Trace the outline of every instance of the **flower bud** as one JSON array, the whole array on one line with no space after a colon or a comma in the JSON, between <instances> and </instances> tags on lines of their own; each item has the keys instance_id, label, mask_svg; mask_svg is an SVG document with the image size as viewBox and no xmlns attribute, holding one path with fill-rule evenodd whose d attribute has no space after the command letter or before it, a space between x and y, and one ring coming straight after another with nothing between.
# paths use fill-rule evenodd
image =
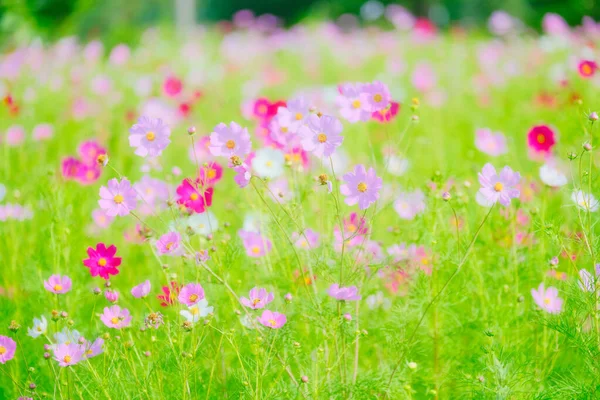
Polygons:
<instances>
[{"instance_id":1,"label":"flower bud","mask_svg":"<svg viewBox=\"0 0 600 400\"><path fill-rule=\"evenodd\" d=\"M593 122L597 121L599 118L599 117L596 111L592 112L588 115L588 119Z\"/></svg>"},{"instance_id":2,"label":"flower bud","mask_svg":"<svg viewBox=\"0 0 600 400\"><path fill-rule=\"evenodd\" d=\"M442 193L442 199L447 202L448 201L450 200L452 196L451 195L448 191Z\"/></svg>"},{"instance_id":3,"label":"flower bud","mask_svg":"<svg viewBox=\"0 0 600 400\"><path fill-rule=\"evenodd\" d=\"M188 135L193 136L196 132L196 128L194 126L190 126L187 131L188 133Z\"/></svg>"},{"instance_id":4,"label":"flower bud","mask_svg":"<svg viewBox=\"0 0 600 400\"><path fill-rule=\"evenodd\" d=\"M592 150L592 147L590 143L585 143L583 146L584 150L588 151L588 152Z\"/></svg>"}]
</instances>

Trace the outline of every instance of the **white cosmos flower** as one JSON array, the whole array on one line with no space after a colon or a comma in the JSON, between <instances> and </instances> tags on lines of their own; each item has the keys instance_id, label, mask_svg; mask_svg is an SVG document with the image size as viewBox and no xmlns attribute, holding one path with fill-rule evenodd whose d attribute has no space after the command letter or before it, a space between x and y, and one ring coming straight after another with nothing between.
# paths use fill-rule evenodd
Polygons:
<instances>
[{"instance_id":1,"label":"white cosmos flower","mask_svg":"<svg viewBox=\"0 0 600 400\"><path fill-rule=\"evenodd\" d=\"M545 164L540 167L539 172L540 178L543 183L549 186L554 187L560 187L565 185L569 182L567 176L558 169L548 164Z\"/></svg>"},{"instance_id":2,"label":"white cosmos flower","mask_svg":"<svg viewBox=\"0 0 600 400\"><path fill-rule=\"evenodd\" d=\"M56 342L56 344L64 344L77 343L81 335L77 330L69 330L66 326L61 332L57 332L54 336L54 338Z\"/></svg>"},{"instance_id":3,"label":"white cosmos flower","mask_svg":"<svg viewBox=\"0 0 600 400\"><path fill-rule=\"evenodd\" d=\"M34 338L36 338L47 333L48 324L46 318L42 315L41 318L42 319L34 318L33 322L33 326L32 328L28 328L28 335Z\"/></svg>"},{"instance_id":4,"label":"white cosmos flower","mask_svg":"<svg viewBox=\"0 0 600 400\"><path fill-rule=\"evenodd\" d=\"M409 161L406 159L396 155L390 155L385 158L384 162L387 167L388 172L395 176L402 176L407 170L409 166Z\"/></svg>"},{"instance_id":5,"label":"white cosmos flower","mask_svg":"<svg viewBox=\"0 0 600 400\"><path fill-rule=\"evenodd\" d=\"M582 209L587 211L594 212L598 210L599 204L597 199L591 194L586 193L580 190L573 192L571 197L574 202Z\"/></svg>"},{"instance_id":6,"label":"white cosmos flower","mask_svg":"<svg viewBox=\"0 0 600 400\"><path fill-rule=\"evenodd\" d=\"M6 187L2 184L0 182L0 200L1 202L4 198L6 194Z\"/></svg>"},{"instance_id":7,"label":"white cosmos flower","mask_svg":"<svg viewBox=\"0 0 600 400\"><path fill-rule=\"evenodd\" d=\"M208 302L205 298L199 301L199 302L192 306L188 307L188 310L181 310L180 313L187 321L194 323L198 322L200 319L205 317L214 311L214 307L208 306Z\"/></svg>"},{"instance_id":8,"label":"white cosmos flower","mask_svg":"<svg viewBox=\"0 0 600 400\"><path fill-rule=\"evenodd\" d=\"M252 166L258 176L262 178L275 178L283 174L285 161L284 154L278 150L270 148L264 148L257 151L255 157L252 161Z\"/></svg>"},{"instance_id":9,"label":"white cosmos flower","mask_svg":"<svg viewBox=\"0 0 600 400\"><path fill-rule=\"evenodd\" d=\"M201 214L195 214L191 216L187 219L187 223L190 228L197 234L206 236L213 233L218 230L219 223L215 215L210 210Z\"/></svg>"}]
</instances>

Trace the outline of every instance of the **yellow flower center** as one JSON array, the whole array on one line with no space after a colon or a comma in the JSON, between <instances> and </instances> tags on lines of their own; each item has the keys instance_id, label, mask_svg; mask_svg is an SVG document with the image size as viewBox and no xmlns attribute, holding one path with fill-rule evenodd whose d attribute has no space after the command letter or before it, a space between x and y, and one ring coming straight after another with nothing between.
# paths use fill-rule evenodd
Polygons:
<instances>
[{"instance_id":1,"label":"yellow flower center","mask_svg":"<svg viewBox=\"0 0 600 400\"><path fill-rule=\"evenodd\" d=\"M57 285L54 285L53 289L55 290L53 291L61 291L63 290L63 286L59 284L55 284Z\"/></svg>"},{"instance_id":2,"label":"yellow flower center","mask_svg":"<svg viewBox=\"0 0 600 400\"><path fill-rule=\"evenodd\" d=\"M260 253L260 248L258 246L253 246L255 247L252 247L251 251L253 252L251 253L258 254Z\"/></svg>"},{"instance_id":3,"label":"yellow flower center","mask_svg":"<svg viewBox=\"0 0 600 400\"><path fill-rule=\"evenodd\" d=\"M111 318L110 322L113 324L117 325L119 323L119 319L118 317L115 317Z\"/></svg>"},{"instance_id":4,"label":"yellow flower center","mask_svg":"<svg viewBox=\"0 0 600 400\"><path fill-rule=\"evenodd\" d=\"M86 172L86 178L89 180L93 179L95 175L94 171L90 171L92 170Z\"/></svg>"},{"instance_id":5,"label":"yellow flower center","mask_svg":"<svg viewBox=\"0 0 600 400\"><path fill-rule=\"evenodd\" d=\"M190 196L190 200L195 201L198 199L199 195L196 193L192 193Z\"/></svg>"},{"instance_id":6,"label":"yellow flower center","mask_svg":"<svg viewBox=\"0 0 600 400\"><path fill-rule=\"evenodd\" d=\"M303 116L303 114L301 113L296 113L295 116L295 118L297 121L302 120Z\"/></svg>"},{"instance_id":7,"label":"yellow flower center","mask_svg":"<svg viewBox=\"0 0 600 400\"><path fill-rule=\"evenodd\" d=\"M103 267L107 265L107 260L103 257L99 259L98 262L97 262L99 266Z\"/></svg>"},{"instance_id":8,"label":"yellow flower center","mask_svg":"<svg viewBox=\"0 0 600 400\"><path fill-rule=\"evenodd\" d=\"M93 354L93 351L90 349L86 351L86 354L89 355Z\"/></svg>"},{"instance_id":9,"label":"yellow flower center","mask_svg":"<svg viewBox=\"0 0 600 400\"><path fill-rule=\"evenodd\" d=\"M272 168L272 163L273 165L272 161L267 161L265 165L270 168L271 166Z\"/></svg>"},{"instance_id":10,"label":"yellow flower center","mask_svg":"<svg viewBox=\"0 0 600 400\"><path fill-rule=\"evenodd\" d=\"M323 143L327 141L327 137L324 133L320 133L317 137L317 138L320 143Z\"/></svg>"},{"instance_id":11,"label":"yellow flower center","mask_svg":"<svg viewBox=\"0 0 600 400\"><path fill-rule=\"evenodd\" d=\"M258 299L254 299L252 302L253 305L255 306L262 300Z\"/></svg>"},{"instance_id":12,"label":"yellow flower center","mask_svg":"<svg viewBox=\"0 0 600 400\"><path fill-rule=\"evenodd\" d=\"M497 192L499 192L503 190L503 184L501 182L497 182L494 186L494 190Z\"/></svg>"},{"instance_id":13,"label":"yellow flower center","mask_svg":"<svg viewBox=\"0 0 600 400\"><path fill-rule=\"evenodd\" d=\"M198 300L199 296L196 294L192 294L193 295L190 295L188 300L190 301L188 302L194 302Z\"/></svg>"},{"instance_id":14,"label":"yellow flower center","mask_svg":"<svg viewBox=\"0 0 600 400\"><path fill-rule=\"evenodd\" d=\"M40 326L38 326L37 329L38 332L42 332L42 327Z\"/></svg>"},{"instance_id":15,"label":"yellow flower center","mask_svg":"<svg viewBox=\"0 0 600 400\"><path fill-rule=\"evenodd\" d=\"M347 230L350 232L355 232L357 229L356 225L352 224L350 224L347 226Z\"/></svg>"},{"instance_id":16,"label":"yellow flower center","mask_svg":"<svg viewBox=\"0 0 600 400\"><path fill-rule=\"evenodd\" d=\"M362 193L366 192L367 190L367 184L363 182L360 182L357 186L358 191Z\"/></svg>"},{"instance_id":17,"label":"yellow flower center","mask_svg":"<svg viewBox=\"0 0 600 400\"><path fill-rule=\"evenodd\" d=\"M0 355L2 355L6 353L7 352L7 348L5 346L1 346L0 344Z\"/></svg>"},{"instance_id":18,"label":"yellow flower center","mask_svg":"<svg viewBox=\"0 0 600 400\"><path fill-rule=\"evenodd\" d=\"M276 325L276 321L273 319L269 319L268 322L270 325L274 327Z\"/></svg>"},{"instance_id":19,"label":"yellow flower center","mask_svg":"<svg viewBox=\"0 0 600 400\"><path fill-rule=\"evenodd\" d=\"M156 137L154 132L152 131L150 131L146 133L146 138L149 142L153 142L154 141Z\"/></svg>"},{"instance_id":20,"label":"yellow flower center","mask_svg":"<svg viewBox=\"0 0 600 400\"><path fill-rule=\"evenodd\" d=\"M207 175L209 179L212 179L216 177L216 170L211 168L210 167L207 171Z\"/></svg>"},{"instance_id":21,"label":"yellow flower center","mask_svg":"<svg viewBox=\"0 0 600 400\"><path fill-rule=\"evenodd\" d=\"M373 96L373 100L376 102L381 102L383 99L382 95L378 93Z\"/></svg>"},{"instance_id":22,"label":"yellow flower center","mask_svg":"<svg viewBox=\"0 0 600 400\"><path fill-rule=\"evenodd\" d=\"M357 99L352 102L352 107L356 109L360 108L361 107L361 103L360 100Z\"/></svg>"},{"instance_id":23,"label":"yellow flower center","mask_svg":"<svg viewBox=\"0 0 600 400\"><path fill-rule=\"evenodd\" d=\"M233 140L228 140L225 145L226 145L227 148L231 150L232 149L235 147L235 141Z\"/></svg>"},{"instance_id":24,"label":"yellow flower center","mask_svg":"<svg viewBox=\"0 0 600 400\"><path fill-rule=\"evenodd\" d=\"M588 75L592 73L592 69L590 65L588 63L584 63L582 67L582 73L583 71L584 75Z\"/></svg>"},{"instance_id":25,"label":"yellow flower center","mask_svg":"<svg viewBox=\"0 0 600 400\"><path fill-rule=\"evenodd\" d=\"M124 197L120 194L116 195L115 195L113 199L116 204L120 204L124 201Z\"/></svg>"},{"instance_id":26,"label":"yellow flower center","mask_svg":"<svg viewBox=\"0 0 600 400\"><path fill-rule=\"evenodd\" d=\"M198 307L193 307L189 309L189 310L192 315L196 315L200 312Z\"/></svg>"},{"instance_id":27,"label":"yellow flower center","mask_svg":"<svg viewBox=\"0 0 600 400\"><path fill-rule=\"evenodd\" d=\"M165 247L166 247L167 250L171 250L172 246L173 248L174 243L172 242L168 242Z\"/></svg>"},{"instance_id":28,"label":"yellow flower center","mask_svg":"<svg viewBox=\"0 0 600 400\"><path fill-rule=\"evenodd\" d=\"M69 355L65 355L63 359L63 360L65 363L69 363L72 359L73 358Z\"/></svg>"},{"instance_id":29,"label":"yellow flower center","mask_svg":"<svg viewBox=\"0 0 600 400\"><path fill-rule=\"evenodd\" d=\"M537 141L540 145L541 144L545 143L546 139L544 135L543 134L539 134L537 137Z\"/></svg>"},{"instance_id":30,"label":"yellow flower center","mask_svg":"<svg viewBox=\"0 0 600 400\"><path fill-rule=\"evenodd\" d=\"M280 130L282 133L287 133L288 131L288 127L281 127Z\"/></svg>"},{"instance_id":31,"label":"yellow flower center","mask_svg":"<svg viewBox=\"0 0 600 400\"><path fill-rule=\"evenodd\" d=\"M550 304L551 301L550 298L545 297L543 302L547 305Z\"/></svg>"}]
</instances>

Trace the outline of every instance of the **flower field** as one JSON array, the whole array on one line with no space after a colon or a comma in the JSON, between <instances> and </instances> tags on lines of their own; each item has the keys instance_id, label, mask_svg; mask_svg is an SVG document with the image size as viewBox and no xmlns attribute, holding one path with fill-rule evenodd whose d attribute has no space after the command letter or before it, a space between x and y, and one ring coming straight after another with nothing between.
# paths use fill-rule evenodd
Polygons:
<instances>
[{"instance_id":1,"label":"flower field","mask_svg":"<svg viewBox=\"0 0 600 400\"><path fill-rule=\"evenodd\" d=\"M493 13L487 32L457 28L441 32L428 20L415 18L403 8L389 6L386 28L342 26L333 22L308 23L281 30L269 19L239 13L231 24L197 28L183 35L160 28L145 30L138 44L113 46L67 37L53 43L34 41L7 49L0 57L0 288L0 398L6 399L592 399L600 392L600 254L598 219L600 121L599 26L589 18L572 28L557 14L545 15L542 34L528 31L505 12Z\"/></svg>"}]
</instances>

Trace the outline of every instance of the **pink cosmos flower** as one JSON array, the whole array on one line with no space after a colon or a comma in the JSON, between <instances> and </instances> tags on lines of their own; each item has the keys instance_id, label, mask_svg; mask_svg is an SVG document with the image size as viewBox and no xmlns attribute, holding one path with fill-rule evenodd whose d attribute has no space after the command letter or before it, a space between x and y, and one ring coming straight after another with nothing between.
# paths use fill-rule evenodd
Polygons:
<instances>
[{"instance_id":1,"label":"pink cosmos flower","mask_svg":"<svg viewBox=\"0 0 600 400\"><path fill-rule=\"evenodd\" d=\"M366 209L379 198L379 191L382 186L382 179L377 176L374 169L370 167L368 171L366 171L364 166L360 164L354 167L354 171L346 174L342 177L346 183L340 186L340 191L345 197L345 203L349 205L353 205L358 203L360 209Z\"/></svg>"},{"instance_id":2,"label":"pink cosmos flower","mask_svg":"<svg viewBox=\"0 0 600 400\"><path fill-rule=\"evenodd\" d=\"M78 149L78 153L80 157L82 163L88 166L98 166L98 157L102 155L106 155L107 153L106 149L97 142L95 141L85 141L79 145Z\"/></svg>"},{"instance_id":3,"label":"pink cosmos flower","mask_svg":"<svg viewBox=\"0 0 600 400\"><path fill-rule=\"evenodd\" d=\"M136 148L135 154L144 157L148 156L155 157L160 155L170 142L170 138L171 132L169 127L160 118L156 119L144 116L141 116L138 120L130 129L129 142L131 147Z\"/></svg>"},{"instance_id":4,"label":"pink cosmos flower","mask_svg":"<svg viewBox=\"0 0 600 400\"><path fill-rule=\"evenodd\" d=\"M251 289L249 293L249 298L243 297L240 298L241 303L245 306L254 309L261 309L274 300L274 295L272 292L268 292L263 288L254 287L256 288Z\"/></svg>"},{"instance_id":5,"label":"pink cosmos flower","mask_svg":"<svg viewBox=\"0 0 600 400\"><path fill-rule=\"evenodd\" d=\"M165 80L163 84L163 90L166 95L170 97L175 97L180 93L181 93L183 86L181 80L174 76L170 76L165 79Z\"/></svg>"},{"instance_id":6,"label":"pink cosmos flower","mask_svg":"<svg viewBox=\"0 0 600 400\"><path fill-rule=\"evenodd\" d=\"M77 159L73 157L67 157L62 160L61 165L61 172L63 177L68 180L73 179L78 175L80 168L81 162Z\"/></svg>"},{"instance_id":7,"label":"pink cosmos flower","mask_svg":"<svg viewBox=\"0 0 600 400\"><path fill-rule=\"evenodd\" d=\"M85 348L84 354L85 358L92 358L102 353L103 351L103 347L104 341L102 338L98 338L93 342L88 342L87 340L85 344L84 342L84 350Z\"/></svg>"},{"instance_id":8,"label":"pink cosmos flower","mask_svg":"<svg viewBox=\"0 0 600 400\"><path fill-rule=\"evenodd\" d=\"M78 164L78 169L75 178L78 182L84 185L88 185L93 183L97 181L100 176L102 171L97 164L95 165L87 165L83 163Z\"/></svg>"},{"instance_id":9,"label":"pink cosmos flower","mask_svg":"<svg viewBox=\"0 0 600 400\"><path fill-rule=\"evenodd\" d=\"M306 249L313 249L319 246L319 234L311 229L308 228L304 230L303 234L296 232L292 233L292 240L294 241L294 245L299 248Z\"/></svg>"},{"instance_id":10,"label":"pink cosmos flower","mask_svg":"<svg viewBox=\"0 0 600 400\"><path fill-rule=\"evenodd\" d=\"M109 226L112 222L114 220L114 216L108 216L104 210L100 209L96 209L92 211L92 217L96 225L101 228L105 228Z\"/></svg>"},{"instance_id":11,"label":"pink cosmos flower","mask_svg":"<svg viewBox=\"0 0 600 400\"><path fill-rule=\"evenodd\" d=\"M363 237L368 233L368 229L366 221L363 217L359 217L358 213L351 213L348 218L343 219L343 228L344 226L343 238L337 223L334 229L334 235L336 243L336 249L339 251L342 247L342 240L346 239L346 246L351 247L361 244L363 241Z\"/></svg>"},{"instance_id":12,"label":"pink cosmos flower","mask_svg":"<svg viewBox=\"0 0 600 400\"><path fill-rule=\"evenodd\" d=\"M159 254L163 255L178 256L182 255L185 251L182 243L180 234L177 232L168 232L160 237L156 244Z\"/></svg>"},{"instance_id":13,"label":"pink cosmos flower","mask_svg":"<svg viewBox=\"0 0 600 400\"><path fill-rule=\"evenodd\" d=\"M268 310L264 310L261 316L256 319L264 326L273 329L277 329L283 327L287 321L287 319L285 315L281 313L275 312Z\"/></svg>"},{"instance_id":14,"label":"pink cosmos flower","mask_svg":"<svg viewBox=\"0 0 600 400\"><path fill-rule=\"evenodd\" d=\"M343 129L341 122L334 117L324 115L320 117L316 114L312 114L308 117L306 125L299 128L298 133L300 137L301 143L304 150L311 152L318 157L328 157L332 155L338 147L342 144L343 138L340 134Z\"/></svg>"},{"instance_id":15,"label":"pink cosmos flower","mask_svg":"<svg viewBox=\"0 0 600 400\"><path fill-rule=\"evenodd\" d=\"M178 296L180 292L181 288L177 282L171 280L169 286L163 286L161 289L162 293L156 297L161 301L161 306L166 307L173 305Z\"/></svg>"},{"instance_id":16,"label":"pink cosmos flower","mask_svg":"<svg viewBox=\"0 0 600 400\"><path fill-rule=\"evenodd\" d=\"M212 161L206 163L200 167L198 180L201 187L213 186L222 179L223 171L223 167L216 162Z\"/></svg>"},{"instance_id":17,"label":"pink cosmos flower","mask_svg":"<svg viewBox=\"0 0 600 400\"><path fill-rule=\"evenodd\" d=\"M389 105L391 98L388 87L380 81L373 81L375 82L363 84L361 88L360 100L362 109L371 113L385 109Z\"/></svg>"},{"instance_id":18,"label":"pink cosmos flower","mask_svg":"<svg viewBox=\"0 0 600 400\"><path fill-rule=\"evenodd\" d=\"M412 83L416 89L422 92L426 92L431 91L435 87L437 79L434 71L432 67L427 63L421 63L416 66L412 76Z\"/></svg>"},{"instance_id":19,"label":"pink cosmos flower","mask_svg":"<svg viewBox=\"0 0 600 400\"><path fill-rule=\"evenodd\" d=\"M250 168L246 163L242 163L242 165L233 167L233 169L236 173L234 180L239 187L242 188L246 187L249 183L252 175L251 176Z\"/></svg>"},{"instance_id":20,"label":"pink cosmos flower","mask_svg":"<svg viewBox=\"0 0 600 400\"><path fill-rule=\"evenodd\" d=\"M137 194L131 185L130 181L125 178L123 178L120 182L115 178L108 181L108 187L102 186L99 193L101 198L98 202L100 208L104 210L108 216L123 216L128 215L131 211L135 209L137 202L136 203Z\"/></svg>"},{"instance_id":21,"label":"pink cosmos flower","mask_svg":"<svg viewBox=\"0 0 600 400\"><path fill-rule=\"evenodd\" d=\"M112 49L109 58L110 63L119 66L125 64L129 59L131 52L130 48L124 44L119 44Z\"/></svg>"},{"instance_id":22,"label":"pink cosmos flower","mask_svg":"<svg viewBox=\"0 0 600 400\"><path fill-rule=\"evenodd\" d=\"M242 127L235 122L231 122L229 127L223 123L218 124L214 129L210 136L210 144L209 149L212 155L217 156L224 156L229 158L233 156L243 157L250 153L252 145L250 140L250 136L247 129Z\"/></svg>"},{"instance_id":23,"label":"pink cosmos flower","mask_svg":"<svg viewBox=\"0 0 600 400\"><path fill-rule=\"evenodd\" d=\"M361 96L362 88L363 84L359 83L347 83L339 86L338 90L340 93L336 99L336 103L339 109L340 115L350 123L355 123L359 121L368 121L371 117L373 113L368 111L363 108L360 96Z\"/></svg>"},{"instance_id":24,"label":"pink cosmos flower","mask_svg":"<svg viewBox=\"0 0 600 400\"><path fill-rule=\"evenodd\" d=\"M128 309L122 308L117 305L112 305L114 306L104 308L103 313L100 317L101 320L107 327L117 329L121 329L129 326L132 318Z\"/></svg>"},{"instance_id":25,"label":"pink cosmos flower","mask_svg":"<svg viewBox=\"0 0 600 400\"><path fill-rule=\"evenodd\" d=\"M391 101L388 107L381 110L376 111L371 114L371 118L382 123L386 123L392 121L396 116L400 110L400 103L393 101Z\"/></svg>"},{"instance_id":26,"label":"pink cosmos flower","mask_svg":"<svg viewBox=\"0 0 600 400\"><path fill-rule=\"evenodd\" d=\"M90 269L91 276L99 276L107 280L109 279L110 275L117 275L119 272L118 268L121 264L122 260L121 257L115 257L117 250L116 246L112 245L107 248L104 243L98 243L95 249L91 247L88 247L87 252L89 258L83 260L83 265Z\"/></svg>"},{"instance_id":27,"label":"pink cosmos flower","mask_svg":"<svg viewBox=\"0 0 600 400\"><path fill-rule=\"evenodd\" d=\"M14 358L15 353L17 345L15 341L11 338L6 336L0 336L0 364L4 364Z\"/></svg>"},{"instance_id":28,"label":"pink cosmos flower","mask_svg":"<svg viewBox=\"0 0 600 400\"><path fill-rule=\"evenodd\" d=\"M190 161L194 163L198 160L198 162L204 162L212 156L209 148L210 144L210 136L203 136L199 137L195 136L194 139L194 145L190 147L188 154Z\"/></svg>"},{"instance_id":29,"label":"pink cosmos flower","mask_svg":"<svg viewBox=\"0 0 600 400\"><path fill-rule=\"evenodd\" d=\"M578 67L578 71L581 77L586 78L593 76L598 68L598 66L596 62L587 60L583 60L579 62Z\"/></svg>"},{"instance_id":30,"label":"pink cosmos flower","mask_svg":"<svg viewBox=\"0 0 600 400\"><path fill-rule=\"evenodd\" d=\"M271 251L272 247L271 241L257 232L253 232L241 230L237 233L242 239L247 255L251 257L261 257L265 255Z\"/></svg>"},{"instance_id":31,"label":"pink cosmos flower","mask_svg":"<svg viewBox=\"0 0 600 400\"><path fill-rule=\"evenodd\" d=\"M19 125L13 125L7 129L5 137L5 143L9 146L19 146L24 142L25 138L25 131L23 127Z\"/></svg>"},{"instance_id":32,"label":"pink cosmos flower","mask_svg":"<svg viewBox=\"0 0 600 400\"><path fill-rule=\"evenodd\" d=\"M205 298L204 290L200 284L190 283L182 287L178 295L178 299L180 303L184 304L189 307L197 303L201 300Z\"/></svg>"},{"instance_id":33,"label":"pink cosmos flower","mask_svg":"<svg viewBox=\"0 0 600 400\"><path fill-rule=\"evenodd\" d=\"M507 153L506 137L500 132L494 133L489 129L486 128L482 129L478 129L476 132L475 146L482 152L491 156L498 156Z\"/></svg>"},{"instance_id":34,"label":"pink cosmos flower","mask_svg":"<svg viewBox=\"0 0 600 400\"><path fill-rule=\"evenodd\" d=\"M528 134L528 145L530 149L535 153L550 153L553 147L556 143L556 135L553 129L546 125L538 125L531 128Z\"/></svg>"},{"instance_id":35,"label":"pink cosmos flower","mask_svg":"<svg viewBox=\"0 0 600 400\"><path fill-rule=\"evenodd\" d=\"M425 196L421 190L417 190L409 193L400 193L397 200L394 203L394 208L396 212L397 212L401 219L410 220L414 219L416 215L424 212L426 207L425 200Z\"/></svg>"},{"instance_id":36,"label":"pink cosmos flower","mask_svg":"<svg viewBox=\"0 0 600 400\"><path fill-rule=\"evenodd\" d=\"M85 347L80 344L74 343L64 343L56 345L54 349L54 356L55 360L59 362L59 367L65 367L75 365L80 362L83 357L85 351Z\"/></svg>"},{"instance_id":37,"label":"pink cosmos flower","mask_svg":"<svg viewBox=\"0 0 600 400\"><path fill-rule=\"evenodd\" d=\"M156 207L161 208L166 208L170 196L168 184L162 180L153 178L148 175L144 175L140 180L133 185L133 187L138 196L141 201L140 208L140 214L149 215L154 212Z\"/></svg>"},{"instance_id":38,"label":"pink cosmos flower","mask_svg":"<svg viewBox=\"0 0 600 400\"><path fill-rule=\"evenodd\" d=\"M110 302L112 303L116 303L117 302L119 297L119 293L113 290L106 290L104 294L106 299Z\"/></svg>"},{"instance_id":39,"label":"pink cosmos flower","mask_svg":"<svg viewBox=\"0 0 600 400\"><path fill-rule=\"evenodd\" d=\"M32 134L34 140L39 141L46 140L52 138L54 129L53 130L53 125L45 123L44 123L36 125L33 129Z\"/></svg>"},{"instance_id":40,"label":"pink cosmos flower","mask_svg":"<svg viewBox=\"0 0 600 400\"><path fill-rule=\"evenodd\" d=\"M542 309L552 314L557 314L562 311L563 299L558 297L558 290L554 287L545 288L543 283L541 283L537 290L533 289L531 291L532 296L536 304Z\"/></svg>"},{"instance_id":41,"label":"pink cosmos flower","mask_svg":"<svg viewBox=\"0 0 600 400\"><path fill-rule=\"evenodd\" d=\"M268 187L272 194L271 196L276 203L284 204L288 202L294 198L294 192L289 188L289 184L287 179L282 177L269 182Z\"/></svg>"},{"instance_id":42,"label":"pink cosmos flower","mask_svg":"<svg viewBox=\"0 0 600 400\"><path fill-rule=\"evenodd\" d=\"M68 276L52 275L46 280L48 281L44 281L44 288L49 291L56 294L62 294L66 293L70 291L72 286L72 281Z\"/></svg>"},{"instance_id":43,"label":"pink cosmos flower","mask_svg":"<svg viewBox=\"0 0 600 400\"><path fill-rule=\"evenodd\" d=\"M133 297L138 298L143 298L147 296L150 292L151 288L151 284L149 280L147 280L142 283L132 288L131 293Z\"/></svg>"},{"instance_id":44,"label":"pink cosmos flower","mask_svg":"<svg viewBox=\"0 0 600 400\"><path fill-rule=\"evenodd\" d=\"M287 102L287 106L280 106L277 111L276 119L279 126L287 127L289 133L298 133L300 128L305 124L310 114L310 108L311 106L307 99L303 97L297 97L299 98L292 99Z\"/></svg>"},{"instance_id":45,"label":"pink cosmos flower","mask_svg":"<svg viewBox=\"0 0 600 400\"><path fill-rule=\"evenodd\" d=\"M345 287L341 287L337 284L332 284L328 290L328 295L338 300L343 301L356 301L361 299L361 297L358 293L358 288L355 286Z\"/></svg>"},{"instance_id":46,"label":"pink cosmos flower","mask_svg":"<svg viewBox=\"0 0 600 400\"><path fill-rule=\"evenodd\" d=\"M510 167L505 166L498 176L495 169L491 164L487 163L479 174L479 180L481 187L478 192L478 193L485 202L490 205L494 204L498 202L506 207L510 205L511 199L519 197L520 192L516 187L520 180L520 175L518 172L514 172Z\"/></svg>"},{"instance_id":47,"label":"pink cosmos flower","mask_svg":"<svg viewBox=\"0 0 600 400\"><path fill-rule=\"evenodd\" d=\"M212 203L212 198L214 190L212 187L208 188L201 194L199 190L191 183L189 179L185 179L176 189L177 199L177 203L183 205L187 208L192 210L197 213L203 213Z\"/></svg>"}]
</instances>

